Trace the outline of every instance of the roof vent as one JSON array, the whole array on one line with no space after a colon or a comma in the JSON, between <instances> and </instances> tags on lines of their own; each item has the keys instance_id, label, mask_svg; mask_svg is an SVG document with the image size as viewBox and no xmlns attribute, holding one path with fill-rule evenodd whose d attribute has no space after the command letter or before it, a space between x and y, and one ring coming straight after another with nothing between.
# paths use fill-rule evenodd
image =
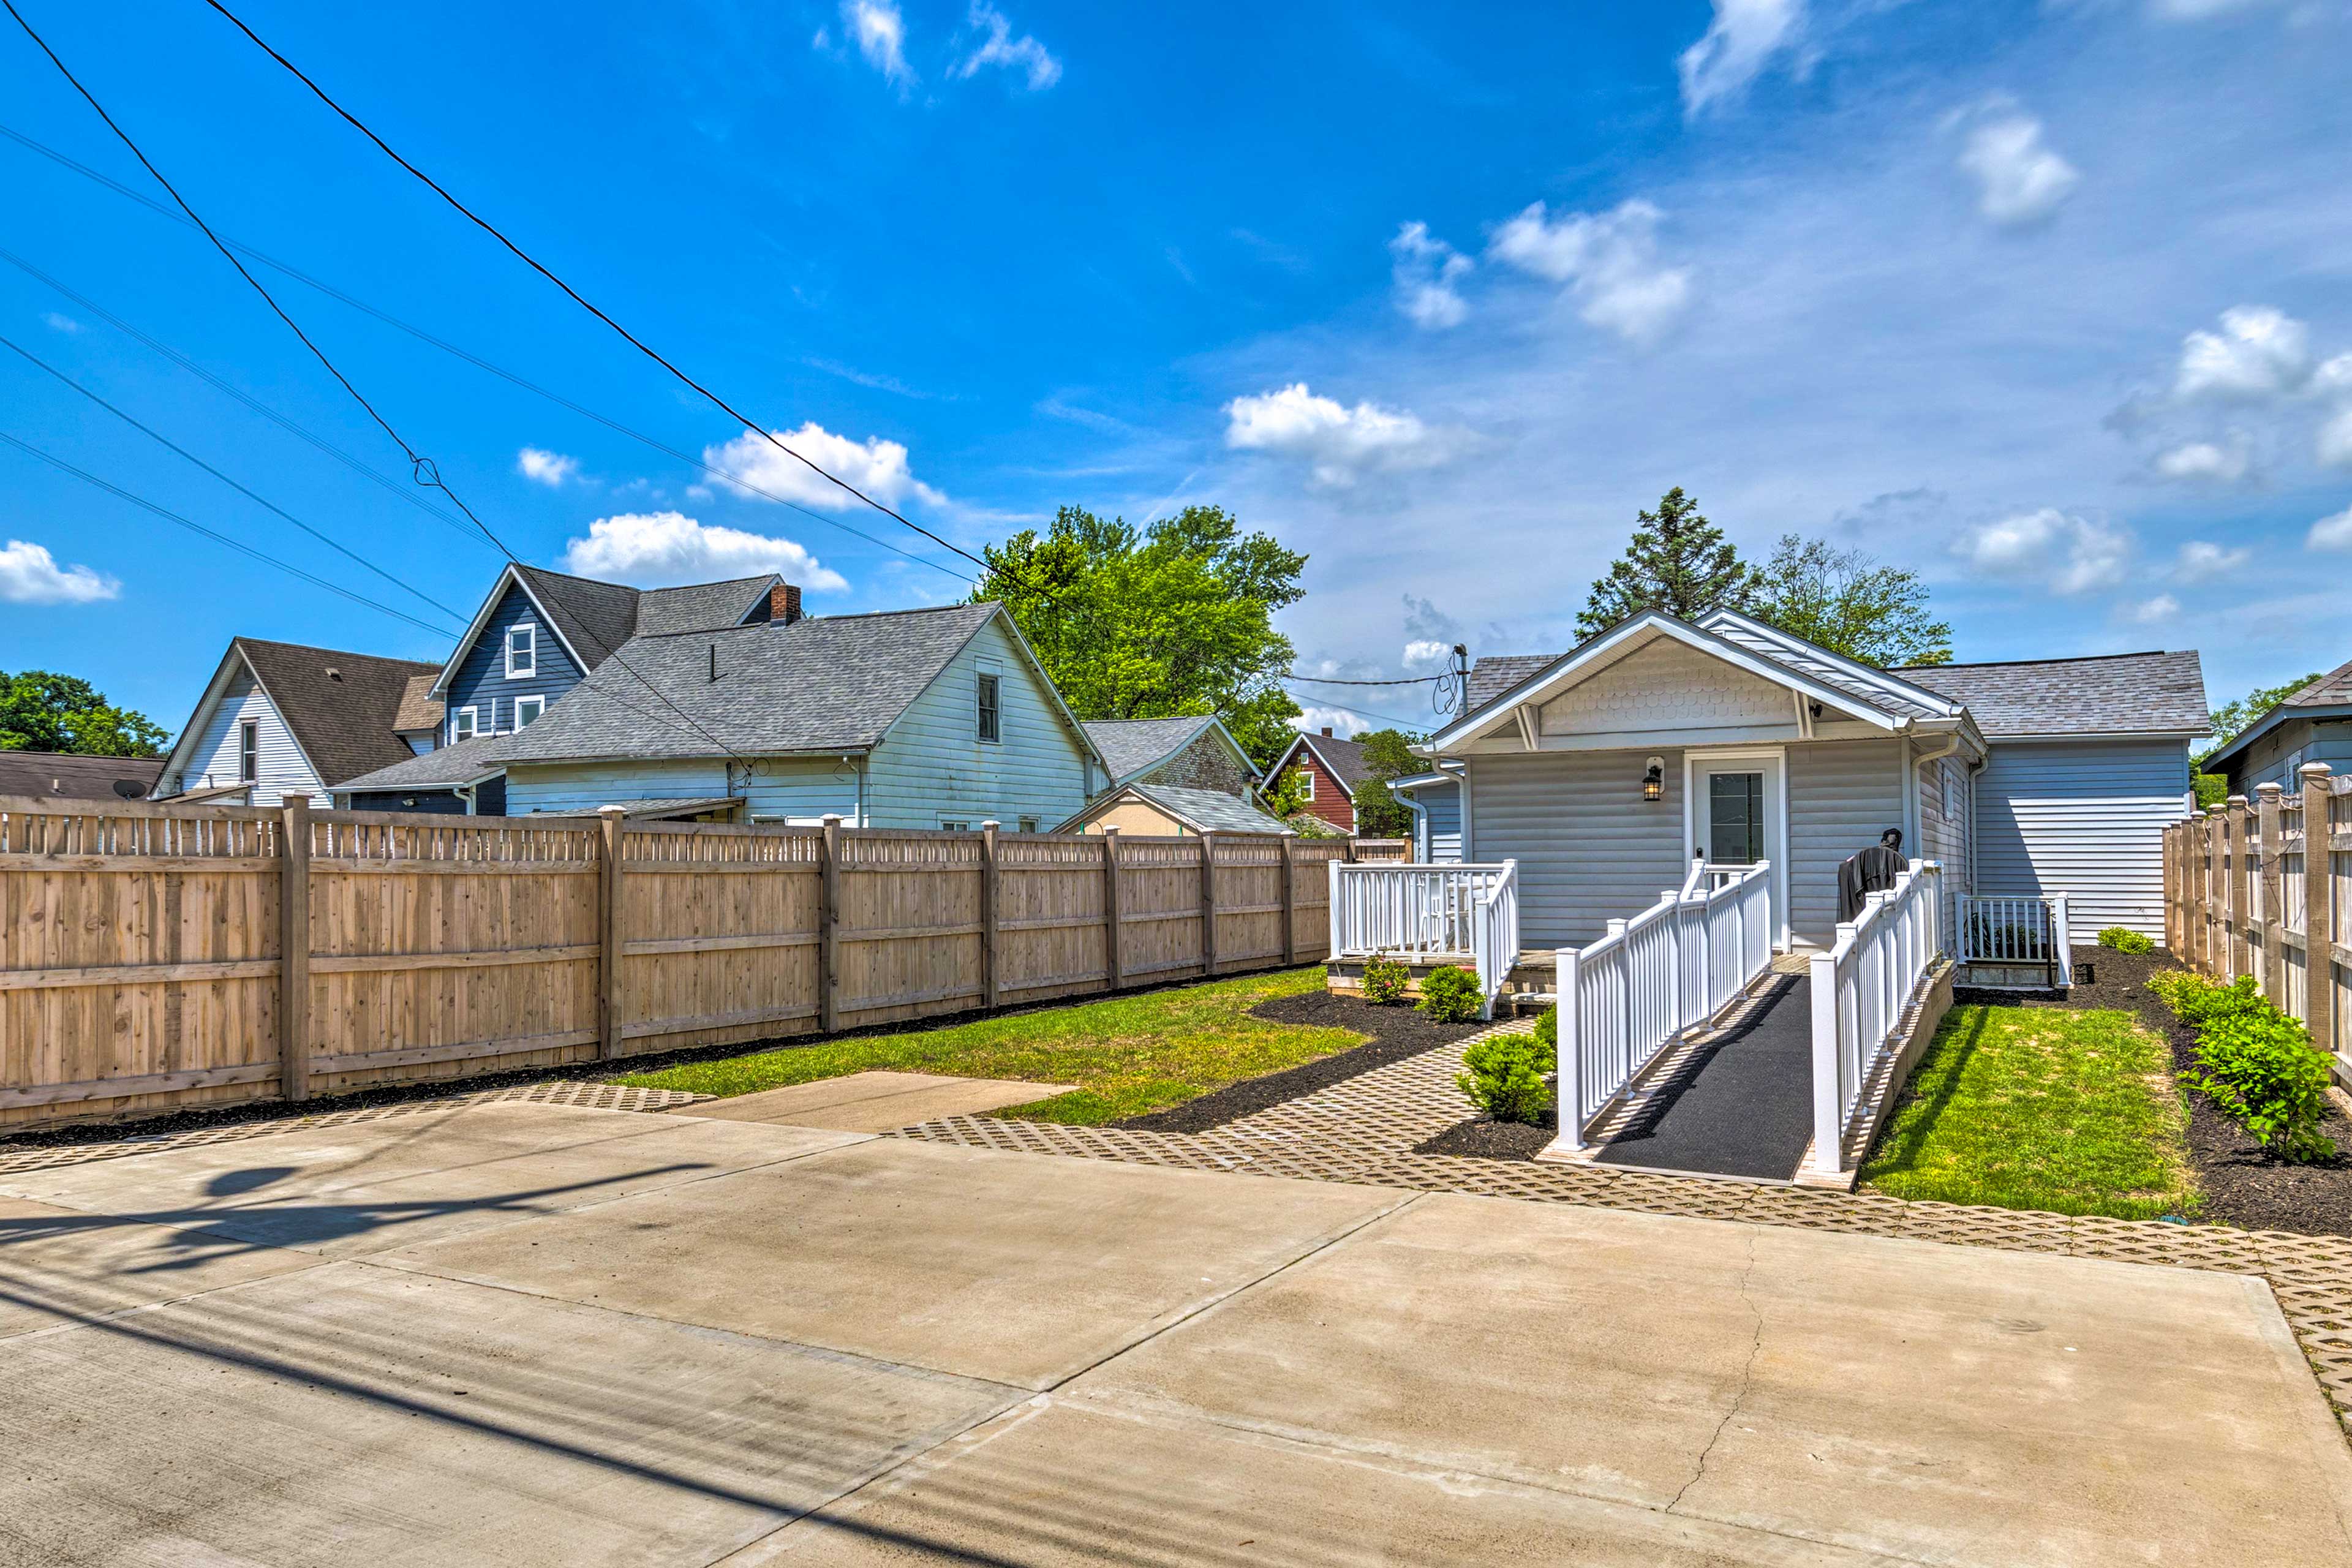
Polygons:
<instances>
[{"instance_id":1,"label":"roof vent","mask_svg":"<svg viewBox=\"0 0 2352 1568\"><path fill-rule=\"evenodd\" d=\"M325 673L328 679L338 681L341 679L341 670L335 667L326 667Z\"/></svg>"}]
</instances>

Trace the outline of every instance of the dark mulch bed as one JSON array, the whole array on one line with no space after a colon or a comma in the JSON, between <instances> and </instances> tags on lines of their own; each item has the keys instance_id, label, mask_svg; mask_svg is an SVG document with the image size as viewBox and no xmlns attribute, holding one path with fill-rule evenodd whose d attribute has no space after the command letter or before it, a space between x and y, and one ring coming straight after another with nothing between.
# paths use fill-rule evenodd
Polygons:
<instances>
[{"instance_id":1,"label":"dark mulch bed","mask_svg":"<svg viewBox=\"0 0 2352 1568\"><path fill-rule=\"evenodd\" d=\"M1475 1021L1456 1025L1434 1024L1412 1005L1374 1006L1354 996L1318 991L1268 1000L1250 1009L1251 1016L1279 1023L1346 1028L1371 1037L1370 1042L1295 1068L1239 1082L1171 1108L1116 1123L1121 1128L1190 1134L1204 1131L1441 1046L1458 1041L1492 1026Z\"/></svg>"},{"instance_id":2,"label":"dark mulch bed","mask_svg":"<svg viewBox=\"0 0 2352 1568\"><path fill-rule=\"evenodd\" d=\"M2343 1152L2333 1162L2292 1165L2264 1152L2257 1142L2221 1114L2205 1096L2190 1091L2188 1146L2205 1198L2200 1219L2245 1228L2352 1237L2352 1124L2339 1109L2333 1110L2323 1130ZM2128 1011L2170 1046L2176 1073L2194 1066L2194 1036L2144 984L2150 974L2179 964L2163 951L2135 956L2091 946L2074 950L2076 984L2063 1000L1997 992L1962 991L1955 1002ZM2082 977L2086 964L2094 971L2090 984Z\"/></svg>"},{"instance_id":3,"label":"dark mulch bed","mask_svg":"<svg viewBox=\"0 0 2352 1568\"><path fill-rule=\"evenodd\" d=\"M1557 1132L1557 1111L1548 1109L1538 1125L1497 1122L1481 1115L1458 1124L1413 1148L1413 1153L1462 1156L1486 1159L1530 1161L1552 1142Z\"/></svg>"}]
</instances>

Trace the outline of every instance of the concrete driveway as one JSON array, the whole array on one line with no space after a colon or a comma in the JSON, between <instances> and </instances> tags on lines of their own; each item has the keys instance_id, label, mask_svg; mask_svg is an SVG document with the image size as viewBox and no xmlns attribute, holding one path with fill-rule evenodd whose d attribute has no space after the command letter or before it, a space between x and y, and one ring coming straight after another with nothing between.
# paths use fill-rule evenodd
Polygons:
<instances>
[{"instance_id":1,"label":"concrete driveway","mask_svg":"<svg viewBox=\"0 0 2352 1568\"><path fill-rule=\"evenodd\" d=\"M788 1126L509 1104L425 1113L67 1166L0 1182L0 1562L42 1564L810 1563L2106 1563L2352 1564L2352 1458L2263 1284L2231 1276L1562 1206L974 1151Z\"/></svg>"}]
</instances>

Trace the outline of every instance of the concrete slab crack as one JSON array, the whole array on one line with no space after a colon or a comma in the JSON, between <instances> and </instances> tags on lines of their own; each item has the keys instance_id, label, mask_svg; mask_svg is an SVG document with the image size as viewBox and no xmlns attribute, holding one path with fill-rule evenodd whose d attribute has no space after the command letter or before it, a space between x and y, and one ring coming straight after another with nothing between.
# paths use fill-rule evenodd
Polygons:
<instances>
[{"instance_id":1,"label":"concrete slab crack","mask_svg":"<svg viewBox=\"0 0 2352 1568\"><path fill-rule=\"evenodd\" d=\"M1759 1355L1764 1322L1762 1314L1748 1289L1757 1265L1758 1232L1751 1228L1747 1238L1747 1258L1738 1285L1738 1294L1754 1319L1751 1342L1742 1370L1740 1383L1730 1404L1697 1458L1693 1473L1661 1511L1673 1514L1686 1494L1706 1477L1709 1459L1733 1420L1740 1414L1753 1384L1755 1364Z\"/></svg>"}]
</instances>

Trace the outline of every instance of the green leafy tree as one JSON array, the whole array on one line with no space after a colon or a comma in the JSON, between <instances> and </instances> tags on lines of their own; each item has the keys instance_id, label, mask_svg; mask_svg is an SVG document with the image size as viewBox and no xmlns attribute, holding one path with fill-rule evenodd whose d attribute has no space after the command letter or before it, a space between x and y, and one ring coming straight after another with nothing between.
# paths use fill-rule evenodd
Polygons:
<instances>
[{"instance_id":1,"label":"green leafy tree","mask_svg":"<svg viewBox=\"0 0 2352 1568\"><path fill-rule=\"evenodd\" d=\"M1780 538L1773 554L1756 579L1748 612L1777 627L1858 661L1882 668L1946 664L1952 659L1951 626L1930 617L1927 588L1914 571L1882 564L1864 551L1840 549L1825 541L1787 533Z\"/></svg>"},{"instance_id":2,"label":"green leafy tree","mask_svg":"<svg viewBox=\"0 0 2352 1568\"><path fill-rule=\"evenodd\" d=\"M1294 736L1288 721L1300 709L1280 683L1293 664L1294 645L1271 626L1272 614L1304 596L1299 578L1307 559L1263 532L1243 533L1235 519L1217 506L1192 506L1144 530L1074 507L1063 507L1045 534L1028 529L983 552L989 568L973 598L1003 601L1075 713L1084 721L1215 714L1261 766L1269 764Z\"/></svg>"},{"instance_id":3,"label":"green leafy tree","mask_svg":"<svg viewBox=\"0 0 2352 1568\"><path fill-rule=\"evenodd\" d=\"M115 707L85 679L42 670L25 670L13 675L0 670L0 750L35 751L103 756L152 756L160 753L168 733L142 712Z\"/></svg>"},{"instance_id":4,"label":"green leafy tree","mask_svg":"<svg viewBox=\"0 0 2352 1568\"><path fill-rule=\"evenodd\" d=\"M1594 636L1623 618L1647 609L1657 609L1685 620L1694 620L1719 607L1746 608L1755 590L1757 574L1679 486L1664 494L1656 510L1641 511L1628 549L1593 586L1577 624L1580 638Z\"/></svg>"},{"instance_id":5,"label":"green leafy tree","mask_svg":"<svg viewBox=\"0 0 2352 1568\"><path fill-rule=\"evenodd\" d=\"M1423 771L1425 764L1409 750L1420 737L1391 728L1366 732L1357 737L1370 776L1357 785L1351 795L1358 836L1368 837L1410 837L1412 827L1412 814L1388 788L1389 780Z\"/></svg>"},{"instance_id":6,"label":"green leafy tree","mask_svg":"<svg viewBox=\"0 0 2352 1568\"><path fill-rule=\"evenodd\" d=\"M2255 688L2243 698L2226 702L2210 710L2210 735L2203 756L2210 755L2295 692L2319 679L2322 672L2315 672L2278 685Z\"/></svg>"}]
</instances>

